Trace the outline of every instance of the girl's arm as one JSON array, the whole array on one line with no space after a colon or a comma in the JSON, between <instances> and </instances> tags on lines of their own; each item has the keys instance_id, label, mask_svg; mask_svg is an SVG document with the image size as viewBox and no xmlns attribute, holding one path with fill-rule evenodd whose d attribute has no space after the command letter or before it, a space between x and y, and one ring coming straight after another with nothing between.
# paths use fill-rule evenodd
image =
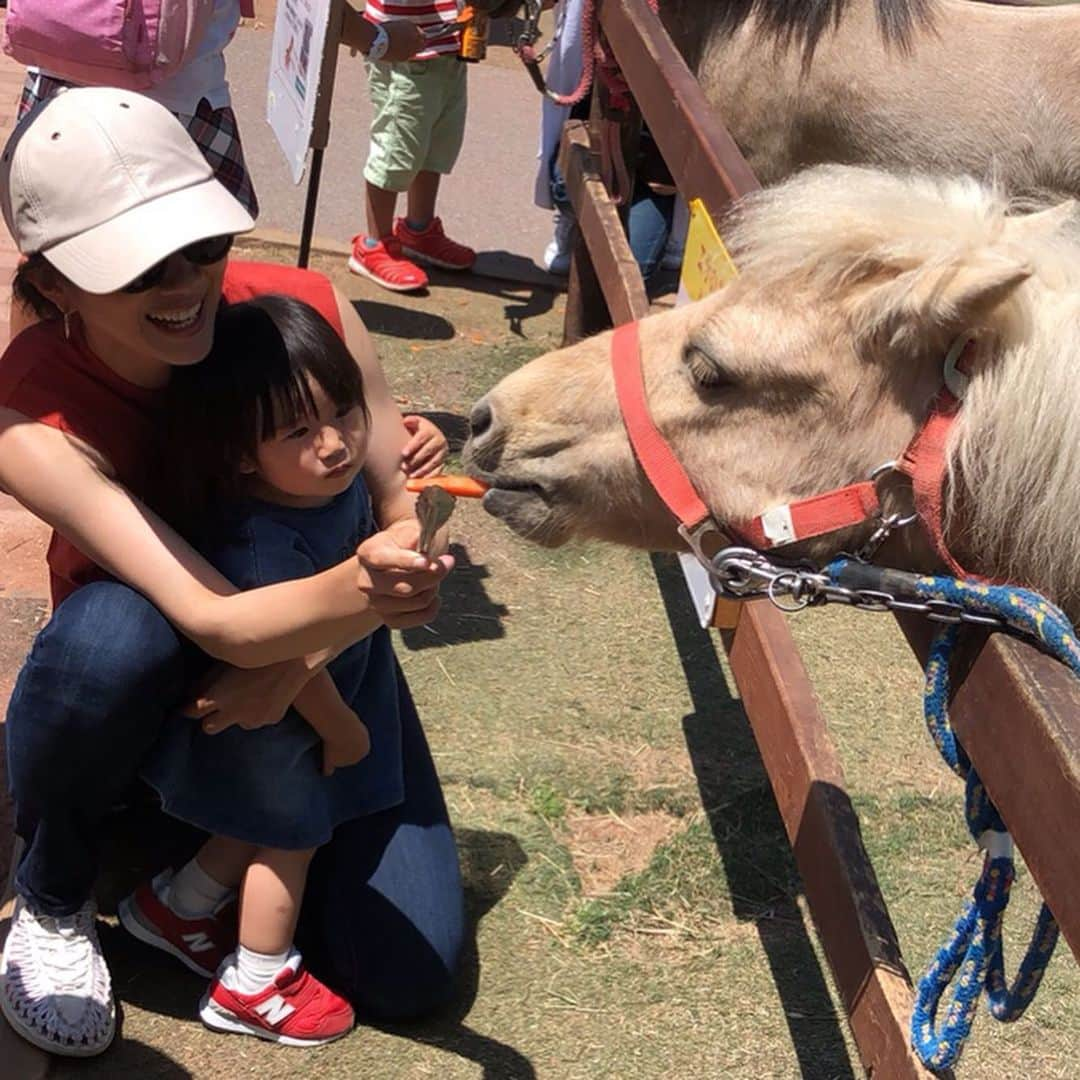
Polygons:
<instances>
[{"instance_id":1,"label":"girl's arm","mask_svg":"<svg viewBox=\"0 0 1080 1080\"><path fill-rule=\"evenodd\" d=\"M414 546L420 535L415 515L415 495L405 489L406 475L402 468L403 454L411 436L404 423L374 349L369 333L348 299L335 290L346 343L362 371L365 397L371 417L371 429L364 474L371 495L375 517L381 528L391 530L403 547ZM444 550L437 545L435 551Z\"/></svg>"},{"instance_id":2,"label":"girl's arm","mask_svg":"<svg viewBox=\"0 0 1080 1080\"><path fill-rule=\"evenodd\" d=\"M148 597L178 629L211 655L240 667L258 667L311 654L366 636L382 623L403 627L429 621L437 607L437 587L452 562L430 563L383 532L367 540L358 552L360 562L349 560L319 575L239 593L165 523L102 472L100 467L64 433L8 409L0 409L0 486L72 542L93 561ZM405 435L399 420L392 427Z\"/></svg>"}]
</instances>

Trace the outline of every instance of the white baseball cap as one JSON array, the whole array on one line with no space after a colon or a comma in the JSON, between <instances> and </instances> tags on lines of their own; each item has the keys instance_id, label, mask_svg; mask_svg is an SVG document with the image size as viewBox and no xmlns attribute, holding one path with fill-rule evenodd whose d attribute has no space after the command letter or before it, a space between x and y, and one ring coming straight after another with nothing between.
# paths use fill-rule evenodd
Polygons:
<instances>
[{"instance_id":1,"label":"white baseball cap","mask_svg":"<svg viewBox=\"0 0 1080 1080\"><path fill-rule=\"evenodd\" d=\"M189 244L213 236L250 231L255 222L241 204L215 179L211 168L181 123L163 106L139 94L112 88L64 89L38 106L13 132L0 158L0 191L4 219L22 254L40 253L79 289L98 294L115 292L166 257Z\"/></svg>"}]
</instances>

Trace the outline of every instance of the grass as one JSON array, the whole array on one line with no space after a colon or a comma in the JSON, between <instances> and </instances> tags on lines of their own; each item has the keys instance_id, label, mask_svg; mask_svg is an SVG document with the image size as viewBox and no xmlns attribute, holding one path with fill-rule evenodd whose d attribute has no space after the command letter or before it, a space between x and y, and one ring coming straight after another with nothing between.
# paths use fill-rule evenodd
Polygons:
<instances>
[{"instance_id":1,"label":"grass","mask_svg":"<svg viewBox=\"0 0 1080 1080\"><path fill-rule=\"evenodd\" d=\"M476 937L460 999L449 1014L421 1025L389 1029L362 1027L351 1038L312 1054L282 1052L250 1040L213 1038L191 1020L198 986L141 952L120 967L128 1042L100 1063L59 1069L54 1075L85 1078L280 1077L526 1080L847 1078L862 1075L803 904L793 860L717 640L697 630L669 560L585 544L551 552L523 545L471 504L460 506L454 524L462 568L447 584L445 610L432 628L399 635L398 651L425 721L456 828ZM918 671L890 619L848 611L806 613L791 621L841 754L864 836L912 971L919 972L947 933L977 870L962 818L960 786L939 762L920 721ZM486 284L479 293L440 282L432 298L390 304L363 283L339 278L377 331L377 346L404 407L429 409L458 430L472 400L505 372L558 343L558 298ZM1080 1050L1080 983L1075 964L1063 946L1027 1019L1004 1028L981 1017L959 1074L1045 1080L1073 1075ZM1037 905L1030 879L1022 872L1007 935L1011 964ZM614 881L605 892L587 896L585 851Z\"/></svg>"}]
</instances>

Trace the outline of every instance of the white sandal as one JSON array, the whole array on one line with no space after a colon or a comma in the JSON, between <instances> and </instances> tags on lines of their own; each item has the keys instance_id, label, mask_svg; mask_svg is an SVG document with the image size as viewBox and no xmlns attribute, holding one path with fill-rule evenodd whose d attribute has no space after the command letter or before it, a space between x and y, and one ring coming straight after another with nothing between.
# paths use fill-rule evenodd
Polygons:
<instances>
[{"instance_id":1,"label":"white sandal","mask_svg":"<svg viewBox=\"0 0 1080 1080\"><path fill-rule=\"evenodd\" d=\"M23 897L18 897L0 965L0 1009L14 1030L31 1044L57 1055L79 1057L96 1056L108 1048L115 1034L116 1011L108 969L99 944L95 923L95 908L90 901L71 916L55 917L37 913Z\"/></svg>"}]
</instances>

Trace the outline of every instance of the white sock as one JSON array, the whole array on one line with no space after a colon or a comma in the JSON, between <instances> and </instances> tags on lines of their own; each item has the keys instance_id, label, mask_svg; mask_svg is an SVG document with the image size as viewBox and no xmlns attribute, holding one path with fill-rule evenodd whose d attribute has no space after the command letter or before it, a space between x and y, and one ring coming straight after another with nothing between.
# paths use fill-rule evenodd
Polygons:
<instances>
[{"instance_id":1,"label":"white sock","mask_svg":"<svg viewBox=\"0 0 1080 1080\"><path fill-rule=\"evenodd\" d=\"M244 994L253 994L261 991L271 984L287 963L294 959L299 963L299 953L291 947L279 954L262 954L249 949L239 944L236 951L230 988Z\"/></svg>"},{"instance_id":2,"label":"white sock","mask_svg":"<svg viewBox=\"0 0 1080 1080\"><path fill-rule=\"evenodd\" d=\"M168 906L177 914L183 917L195 918L212 914L223 901L234 892L233 888L222 884L203 870L195 857L174 875L170 884L167 896Z\"/></svg>"}]
</instances>

